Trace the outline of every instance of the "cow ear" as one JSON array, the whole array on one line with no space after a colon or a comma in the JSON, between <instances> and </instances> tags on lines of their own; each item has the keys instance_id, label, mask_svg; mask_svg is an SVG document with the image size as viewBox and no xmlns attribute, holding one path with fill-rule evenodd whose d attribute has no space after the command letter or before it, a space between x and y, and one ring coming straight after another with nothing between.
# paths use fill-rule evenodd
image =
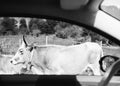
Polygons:
<instances>
[{"instance_id":1,"label":"cow ear","mask_svg":"<svg viewBox=\"0 0 120 86\"><path fill-rule=\"evenodd\" d=\"M30 47L29 49L30 53L32 51L34 47Z\"/></svg>"},{"instance_id":2,"label":"cow ear","mask_svg":"<svg viewBox=\"0 0 120 86\"><path fill-rule=\"evenodd\" d=\"M23 43L26 48L28 45L25 39L25 36L23 34L22 45Z\"/></svg>"},{"instance_id":3,"label":"cow ear","mask_svg":"<svg viewBox=\"0 0 120 86\"><path fill-rule=\"evenodd\" d=\"M96 39L96 41L102 48L102 41L98 41Z\"/></svg>"}]
</instances>

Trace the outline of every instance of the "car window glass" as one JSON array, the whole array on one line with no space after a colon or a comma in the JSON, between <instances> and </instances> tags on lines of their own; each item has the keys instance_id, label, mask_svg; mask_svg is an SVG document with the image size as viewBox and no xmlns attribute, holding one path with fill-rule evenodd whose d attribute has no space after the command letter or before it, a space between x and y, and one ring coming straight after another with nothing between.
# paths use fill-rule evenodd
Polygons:
<instances>
[{"instance_id":1,"label":"car window glass","mask_svg":"<svg viewBox=\"0 0 120 86\"><path fill-rule=\"evenodd\" d=\"M25 68L24 67L23 65L26 60L20 58L18 58L24 54L30 53L26 56L27 59L27 56L31 55L30 52L32 51L33 47L30 46L34 46L31 44L38 45L60 45L68 47L71 46L79 45L82 43L90 42L94 42L102 46L104 56L105 55L112 55L119 56L119 50L120 50L119 46L112 41L96 33L89 30L85 27L61 21L47 19L39 18L20 17L1 17L0 20L0 60L0 74L13 74L18 73L23 74L21 73L27 74L31 74L32 72L26 70L30 70ZM25 39L29 46L26 50L21 48L19 51L17 51L18 50L21 44L21 40L24 34L25 38ZM93 75L93 71L88 67L84 72L83 75ZM13 60L11 61L12 58L15 57L16 53L16 52L20 52L18 54L20 53L20 55L15 58L14 61L18 61L20 62L15 64L11 64L11 62L14 63ZM44 62L42 62L47 69L48 65L46 61L45 60ZM45 56L46 54L43 49L43 51L41 55ZM28 58L30 61L34 59L35 58L28 57ZM42 69L41 67L39 68L36 64L37 70ZM51 55L52 51L53 50L55 49L51 49L51 52L48 54ZM27 53L23 53L26 51L28 51ZM63 46L62 49L64 49ZM45 52L49 52L47 51L45 51ZM85 53L84 51L83 55ZM24 61L24 62L21 61L25 60ZM30 64L29 66L31 66ZM29 59L30 58L32 59Z\"/></svg>"},{"instance_id":2,"label":"car window glass","mask_svg":"<svg viewBox=\"0 0 120 86\"><path fill-rule=\"evenodd\" d=\"M120 20L120 0L104 0L101 5L101 9L105 12L117 19Z\"/></svg>"}]
</instances>

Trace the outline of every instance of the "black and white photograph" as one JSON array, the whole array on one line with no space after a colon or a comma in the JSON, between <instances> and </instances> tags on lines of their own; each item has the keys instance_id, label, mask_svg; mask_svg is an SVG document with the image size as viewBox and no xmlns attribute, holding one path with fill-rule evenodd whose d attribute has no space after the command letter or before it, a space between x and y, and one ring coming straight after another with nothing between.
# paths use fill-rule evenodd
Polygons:
<instances>
[{"instance_id":1,"label":"black and white photograph","mask_svg":"<svg viewBox=\"0 0 120 86\"><path fill-rule=\"evenodd\" d=\"M4 1L0 3L0 80L1 86L18 86L16 85L23 86L38 86L42 85L53 86L87 86L120 86L120 59L119 61L120 55L120 0L28 0L11 0L7 1L5 0L1 0Z\"/></svg>"}]
</instances>

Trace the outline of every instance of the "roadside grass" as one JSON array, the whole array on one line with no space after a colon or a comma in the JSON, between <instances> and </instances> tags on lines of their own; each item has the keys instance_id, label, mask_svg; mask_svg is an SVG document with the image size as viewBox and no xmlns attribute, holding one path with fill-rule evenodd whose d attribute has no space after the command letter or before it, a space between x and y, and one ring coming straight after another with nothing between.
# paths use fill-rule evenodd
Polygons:
<instances>
[{"instance_id":1,"label":"roadside grass","mask_svg":"<svg viewBox=\"0 0 120 86\"><path fill-rule=\"evenodd\" d=\"M3 54L11 54L11 55L15 54L15 53L19 47L20 42L22 38L22 35L18 35L14 36L12 35L8 35L10 36L0 36L0 53ZM72 39L64 39L58 38L54 35L50 35L49 37L48 35L48 43L46 44L51 44L64 45L68 46L73 44L76 42ZM26 42L27 40L28 44L30 44L34 42L39 45L45 45L46 43L46 37L45 35L41 35L38 37L36 37L28 35L26 37ZM118 47L113 47L103 46L104 55L112 55L120 57L120 48Z\"/></svg>"}]
</instances>

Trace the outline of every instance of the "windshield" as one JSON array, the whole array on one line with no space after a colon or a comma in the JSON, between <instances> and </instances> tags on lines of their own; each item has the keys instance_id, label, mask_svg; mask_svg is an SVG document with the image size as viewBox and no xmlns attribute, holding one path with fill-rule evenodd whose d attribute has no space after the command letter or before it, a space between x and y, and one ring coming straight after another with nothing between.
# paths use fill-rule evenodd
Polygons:
<instances>
[{"instance_id":1,"label":"windshield","mask_svg":"<svg viewBox=\"0 0 120 86\"><path fill-rule=\"evenodd\" d=\"M105 12L117 19L120 20L120 0L104 0L101 5L101 9Z\"/></svg>"},{"instance_id":2,"label":"windshield","mask_svg":"<svg viewBox=\"0 0 120 86\"><path fill-rule=\"evenodd\" d=\"M76 74L92 76L95 75L101 75L101 73L99 67L99 61L103 56L108 55L120 56L119 51L120 50L119 46L112 41L96 33L89 30L85 27L61 21L52 20L48 19L37 18L21 17L1 17L0 20L0 60L0 74L40 74L44 75L49 74L56 74L60 75L65 74ZM108 62L109 65L105 65L104 67L105 71L114 61L112 63ZM92 68L89 64L93 64L95 68L96 69Z\"/></svg>"}]
</instances>

